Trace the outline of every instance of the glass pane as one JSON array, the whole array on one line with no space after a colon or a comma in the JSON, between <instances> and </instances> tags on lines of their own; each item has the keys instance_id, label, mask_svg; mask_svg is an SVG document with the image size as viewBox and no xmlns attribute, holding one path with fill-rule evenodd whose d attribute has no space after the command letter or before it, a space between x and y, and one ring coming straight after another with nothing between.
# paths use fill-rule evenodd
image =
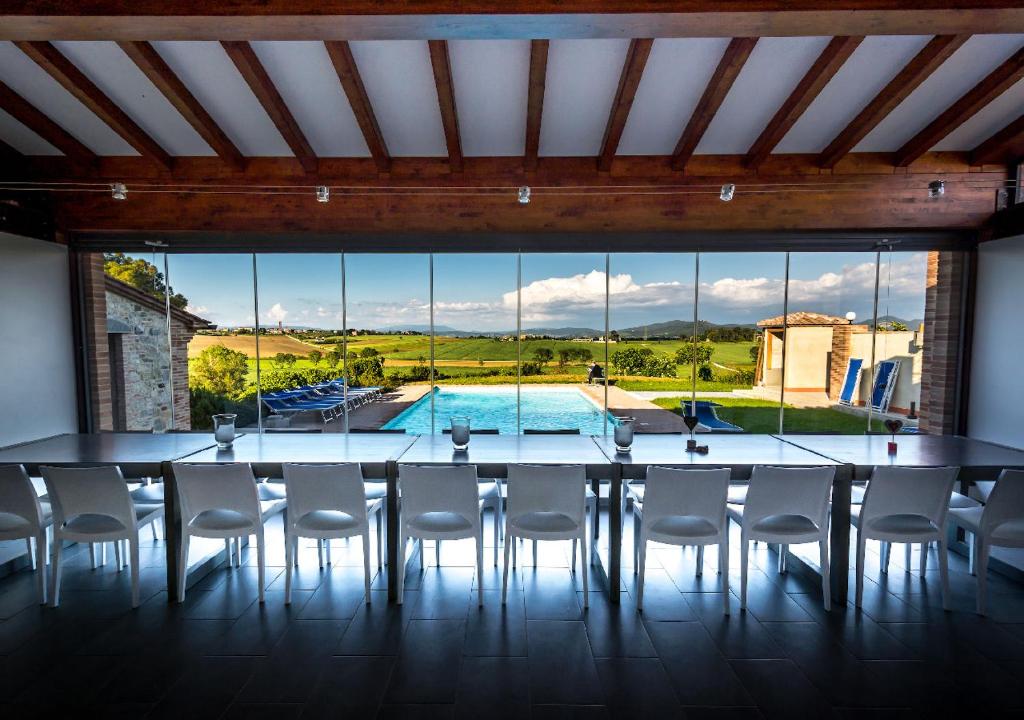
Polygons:
<instances>
[{"instance_id":1,"label":"glass pane","mask_svg":"<svg viewBox=\"0 0 1024 720\"><path fill-rule=\"evenodd\" d=\"M916 427L920 406L923 366L924 326L928 253L883 251L880 257L878 327L875 344L876 368L880 368L879 387L875 388L880 400L875 415L881 419L888 417L901 420L909 427ZM888 391L883 383L889 383Z\"/></svg>"},{"instance_id":2,"label":"glass pane","mask_svg":"<svg viewBox=\"0 0 1024 720\"><path fill-rule=\"evenodd\" d=\"M471 430L497 430L501 435L518 433L517 396L516 280L517 276L517 256L513 254L436 254L434 258L435 375L439 390L435 395L435 432L450 429L451 417L469 417ZM408 421L415 424L415 416Z\"/></svg>"},{"instance_id":3,"label":"glass pane","mask_svg":"<svg viewBox=\"0 0 1024 720\"><path fill-rule=\"evenodd\" d=\"M606 279L604 254L522 254L522 298L521 325L522 351L521 426L524 431L531 429L577 431L586 434L603 434L607 428L603 383L608 371L608 346L605 340ZM589 365L582 362L558 364L559 351L588 349L593 359ZM588 385L588 376L600 377Z\"/></svg>"},{"instance_id":4,"label":"glass pane","mask_svg":"<svg viewBox=\"0 0 1024 720\"><path fill-rule=\"evenodd\" d=\"M349 428L355 430L404 429L411 433L430 433L433 419L430 389L431 365L429 256L421 254L346 254L347 370L351 388L366 390L381 385L387 392L381 401L364 404L352 411L349 417ZM408 418L416 416L415 424Z\"/></svg>"},{"instance_id":5,"label":"glass pane","mask_svg":"<svg viewBox=\"0 0 1024 720\"><path fill-rule=\"evenodd\" d=\"M346 406L343 385L342 318L341 259L340 254L259 254L257 258L257 281L260 318L259 364L264 428L315 428L330 432L343 432Z\"/></svg>"},{"instance_id":6,"label":"glass pane","mask_svg":"<svg viewBox=\"0 0 1024 720\"><path fill-rule=\"evenodd\" d=\"M792 253L790 257L789 322L786 352L786 367L784 432L824 432L844 434L862 434L867 428L867 401L872 373L872 333L876 272L876 252L860 253Z\"/></svg>"},{"instance_id":7,"label":"glass pane","mask_svg":"<svg viewBox=\"0 0 1024 720\"><path fill-rule=\"evenodd\" d=\"M611 255L610 325L613 330L610 343L611 375L616 384L609 388L609 413L636 417L636 433L679 432L685 429L680 418L680 400L691 398L694 374L694 299L695 253L662 254L637 253Z\"/></svg>"},{"instance_id":8,"label":"glass pane","mask_svg":"<svg viewBox=\"0 0 1024 720\"><path fill-rule=\"evenodd\" d=\"M704 428L719 432L777 433L779 428L780 385L782 374L782 348L785 334L781 321L784 303L785 253L701 253L699 260L699 334L697 394L697 414Z\"/></svg>"},{"instance_id":9,"label":"glass pane","mask_svg":"<svg viewBox=\"0 0 1024 720\"><path fill-rule=\"evenodd\" d=\"M188 300L185 310L209 322L209 327L198 330L188 342L187 385L190 397L189 422L193 430L212 429L212 415L227 412L237 414L236 427L255 428L258 423L256 376L256 348L252 256L247 254L170 254L168 258L169 274L173 279L174 290Z\"/></svg>"}]
</instances>

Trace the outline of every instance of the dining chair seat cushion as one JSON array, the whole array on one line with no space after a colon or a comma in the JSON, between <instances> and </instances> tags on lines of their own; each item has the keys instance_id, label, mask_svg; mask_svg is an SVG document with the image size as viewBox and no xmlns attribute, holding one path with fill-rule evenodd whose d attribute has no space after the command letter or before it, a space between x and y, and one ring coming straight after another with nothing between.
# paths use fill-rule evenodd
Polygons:
<instances>
[{"instance_id":1,"label":"dining chair seat cushion","mask_svg":"<svg viewBox=\"0 0 1024 720\"><path fill-rule=\"evenodd\" d=\"M1001 542L1016 545L1024 542L1024 518L1001 523L990 536L990 541L997 544ZM984 510L983 505L969 508L955 508L950 510L950 515L958 525L971 532L978 533L981 529L982 517Z\"/></svg>"},{"instance_id":2,"label":"dining chair seat cushion","mask_svg":"<svg viewBox=\"0 0 1024 720\"><path fill-rule=\"evenodd\" d=\"M33 526L29 521L17 514L5 512L0 512L0 534L31 531Z\"/></svg>"},{"instance_id":3,"label":"dining chair seat cushion","mask_svg":"<svg viewBox=\"0 0 1024 720\"><path fill-rule=\"evenodd\" d=\"M717 528L705 518L693 516L677 516L663 517L651 525L650 530L653 533L681 538L696 538L715 537L719 534Z\"/></svg>"},{"instance_id":4,"label":"dining chair seat cushion","mask_svg":"<svg viewBox=\"0 0 1024 720\"><path fill-rule=\"evenodd\" d=\"M514 528L528 532L568 532L578 529L578 525L567 515L557 512L529 512L514 518L509 522Z\"/></svg>"},{"instance_id":5,"label":"dining chair seat cushion","mask_svg":"<svg viewBox=\"0 0 1024 720\"><path fill-rule=\"evenodd\" d=\"M782 535L801 535L818 532L819 528L807 517L801 515L779 514L766 517L755 523L752 528L755 532Z\"/></svg>"},{"instance_id":6,"label":"dining chair seat cushion","mask_svg":"<svg viewBox=\"0 0 1024 720\"><path fill-rule=\"evenodd\" d=\"M212 509L200 513L188 524L192 528L202 530L218 531L235 530L247 530L252 528L254 524L252 519L234 510L222 509Z\"/></svg>"},{"instance_id":7,"label":"dining chair seat cushion","mask_svg":"<svg viewBox=\"0 0 1024 720\"><path fill-rule=\"evenodd\" d=\"M411 528L425 532L452 532L472 529L472 524L460 514L452 512L428 512L410 519L407 524Z\"/></svg>"},{"instance_id":8,"label":"dining chair seat cushion","mask_svg":"<svg viewBox=\"0 0 1024 720\"><path fill-rule=\"evenodd\" d=\"M912 535L921 534L933 534L939 529L925 516L913 514L894 514L878 517L870 521L868 529L872 532L888 534Z\"/></svg>"},{"instance_id":9,"label":"dining chair seat cushion","mask_svg":"<svg viewBox=\"0 0 1024 720\"><path fill-rule=\"evenodd\" d=\"M304 514L296 523L296 527L300 530L306 530L319 532L326 531L344 531L359 527L359 521L351 515L340 511L328 510L317 510Z\"/></svg>"},{"instance_id":10,"label":"dining chair seat cushion","mask_svg":"<svg viewBox=\"0 0 1024 720\"><path fill-rule=\"evenodd\" d=\"M386 483L378 482L369 482L364 485L365 496L367 500L374 500L381 499L386 497Z\"/></svg>"},{"instance_id":11,"label":"dining chair seat cushion","mask_svg":"<svg viewBox=\"0 0 1024 720\"><path fill-rule=\"evenodd\" d=\"M164 502L164 485L160 482L147 485L142 485L130 491L130 495L134 503L139 504L150 504L148 505L161 504Z\"/></svg>"},{"instance_id":12,"label":"dining chair seat cushion","mask_svg":"<svg viewBox=\"0 0 1024 720\"><path fill-rule=\"evenodd\" d=\"M74 517L64 525L64 530L71 533L100 534L126 531L125 526L118 520L107 515L86 513ZM137 510L137 517L143 516Z\"/></svg>"}]
</instances>

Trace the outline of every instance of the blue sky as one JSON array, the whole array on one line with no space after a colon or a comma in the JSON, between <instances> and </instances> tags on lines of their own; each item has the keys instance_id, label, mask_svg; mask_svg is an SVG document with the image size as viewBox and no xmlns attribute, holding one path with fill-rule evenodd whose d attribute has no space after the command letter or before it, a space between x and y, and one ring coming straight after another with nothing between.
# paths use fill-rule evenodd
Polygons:
<instances>
[{"instance_id":1,"label":"blue sky","mask_svg":"<svg viewBox=\"0 0 1024 720\"><path fill-rule=\"evenodd\" d=\"M438 255L434 256L435 324L463 330L507 330L516 327L516 260L514 254ZM605 261L604 254L524 254L522 261L523 327L604 327ZM260 323L341 328L341 260L338 254L266 254L257 256ZM346 255L348 326L377 328L428 324L429 318L428 255L359 255ZM610 265L611 327L620 328L693 317L695 257L692 253L670 254L612 254ZM785 270L784 253L703 253L700 259L700 319L718 323L750 323L782 312ZM874 253L791 253L789 308L841 315L853 311L861 321L871 317L875 274ZM254 312L251 255L171 254L168 261L171 286L188 297L191 311L221 325L252 325ZM923 316L926 253L894 253L882 256L879 313L917 320Z\"/></svg>"}]
</instances>

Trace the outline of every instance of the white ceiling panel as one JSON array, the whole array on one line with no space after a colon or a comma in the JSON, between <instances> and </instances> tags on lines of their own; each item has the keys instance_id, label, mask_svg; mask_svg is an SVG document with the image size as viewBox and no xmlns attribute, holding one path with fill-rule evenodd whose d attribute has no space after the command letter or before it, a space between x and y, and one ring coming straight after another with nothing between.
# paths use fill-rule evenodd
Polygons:
<instances>
[{"instance_id":1,"label":"white ceiling panel","mask_svg":"<svg viewBox=\"0 0 1024 720\"><path fill-rule=\"evenodd\" d=\"M657 39L654 43L617 150L619 155L664 155L671 154L729 43L729 38L688 38L684 39Z\"/></svg>"},{"instance_id":2,"label":"white ceiling panel","mask_svg":"<svg viewBox=\"0 0 1024 720\"><path fill-rule=\"evenodd\" d=\"M853 150L857 152L891 152L898 149L1015 52L1024 44L1024 35L978 35L971 38L866 136Z\"/></svg>"},{"instance_id":3,"label":"white ceiling panel","mask_svg":"<svg viewBox=\"0 0 1024 720\"><path fill-rule=\"evenodd\" d=\"M599 152L629 45L629 40L602 39L598 40L552 40L549 50L539 149L541 156L595 156Z\"/></svg>"},{"instance_id":4,"label":"white ceiling panel","mask_svg":"<svg viewBox=\"0 0 1024 720\"><path fill-rule=\"evenodd\" d=\"M930 40L932 36L874 36L865 39L810 105L774 150L775 153L820 153Z\"/></svg>"},{"instance_id":5,"label":"white ceiling panel","mask_svg":"<svg viewBox=\"0 0 1024 720\"><path fill-rule=\"evenodd\" d=\"M951 133L932 149L938 151L963 151L972 150L1007 125L1014 121L1024 113L1024 80L1017 83Z\"/></svg>"},{"instance_id":6,"label":"white ceiling panel","mask_svg":"<svg viewBox=\"0 0 1024 720\"><path fill-rule=\"evenodd\" d=\"M244 156L293 156L292 152L257 99L219 43L204 41L163 41L152 43L156 50Z\"/></svg>"},{"instance_id":7,"label":"white ceiling panel","mask_svg":"<svg viewBox=\"0 0 1024 720\"><path fill-rule=\"evenodd\" d=\"M6 112L0 109L0 139L24 155L41 156L59 156L63 154L59 150Z\"/></svg>"},{"instance_id":8,"label":"white ceiling panel","mask_svg":"<svg viewBox=\"0 0 1024 720\"><path fill-rule=\"evenodd\" d=\"M0 79L17 93L79 140L98 155L121 156L139 155L130 145L15 46L10 42L0 40Z\"/></svg>"},{"instance_id":9,"label":"white ceiling panel","mask_svg":"<svg viewBox=\"0 0 1024 720\"><path fill-rule=\"evenodd\" d=\"M696 154L745 154L831 39L827 37L789 37L785 38L760 38L732 87L697 147Z\"/></svg>"},{"instance_id":10,"label":"white ceiling panel","mask_svg":"<svg viewBox=\"0 0 1024 720\"><path fill-rule=\"evenodd\" d=\"M353 41L350 46L365 88L390 154L397 157L414 157L447 156L447 150L433 73L426 40L396 41Z\"/></svg>"},{"instance_id":11,"label":"white ceiling panel","mask_svg":"<svg viewBox=\"0 0 1024 720\"><path fill-rule=\"evenodd\" d=\"M318 41L302 42L263 41L250 43L291 113L318 157L366 157L370 155L366 143L324 44Z\"/></svg>"},{"instance_id":12,"label":"white ceiling panel","mask_svg":"<svg viewBox=\"0 0 1024 720\"><path fill-rule=\"evenodd\" d=\"M172 156L207 156L216 154L115 42L94 42L54 42L55 46L105 94L163 148Z\"/></svg>"},{"instance_id":13,"label":"white ceiling panel","mask_svg":"<svg viewBox=\"0 0 1024 720\"><path fill-rule=\"evenodd\" d=\"M530 57L530 40L455 40L448 43L463 154L467 156L519 156L525 152L525 139Z\"/></svg>"}]
</instances>

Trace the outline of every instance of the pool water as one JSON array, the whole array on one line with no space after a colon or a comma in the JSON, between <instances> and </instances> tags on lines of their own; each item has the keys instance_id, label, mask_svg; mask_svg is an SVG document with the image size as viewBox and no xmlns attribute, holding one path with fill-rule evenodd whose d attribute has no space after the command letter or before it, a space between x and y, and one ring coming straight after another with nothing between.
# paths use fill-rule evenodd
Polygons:
<instances>
[{"instance_id":1,"label":"pool water","mask_svg":"<svg viewBox=\"0 0 1024 720\"><path fill-rule=\"evenodd\" d=\"M450 428L450 419L453 415L470 417L472 429L498 429L501 434L515 434L520 431L517 427L516 391L514 387L456 388L439 388L434 391L435 433L441 433L444 428ZM605 413L578 390L565 388L521 387L521 428L541 429L545 430L578 428L583 435L603 433ZM404 429L411 434L431 434L431 399L429 393L384 425L385 429ZM613 418L608 415L609 429L615 424Z\"/></svg>"}]
</instances>

